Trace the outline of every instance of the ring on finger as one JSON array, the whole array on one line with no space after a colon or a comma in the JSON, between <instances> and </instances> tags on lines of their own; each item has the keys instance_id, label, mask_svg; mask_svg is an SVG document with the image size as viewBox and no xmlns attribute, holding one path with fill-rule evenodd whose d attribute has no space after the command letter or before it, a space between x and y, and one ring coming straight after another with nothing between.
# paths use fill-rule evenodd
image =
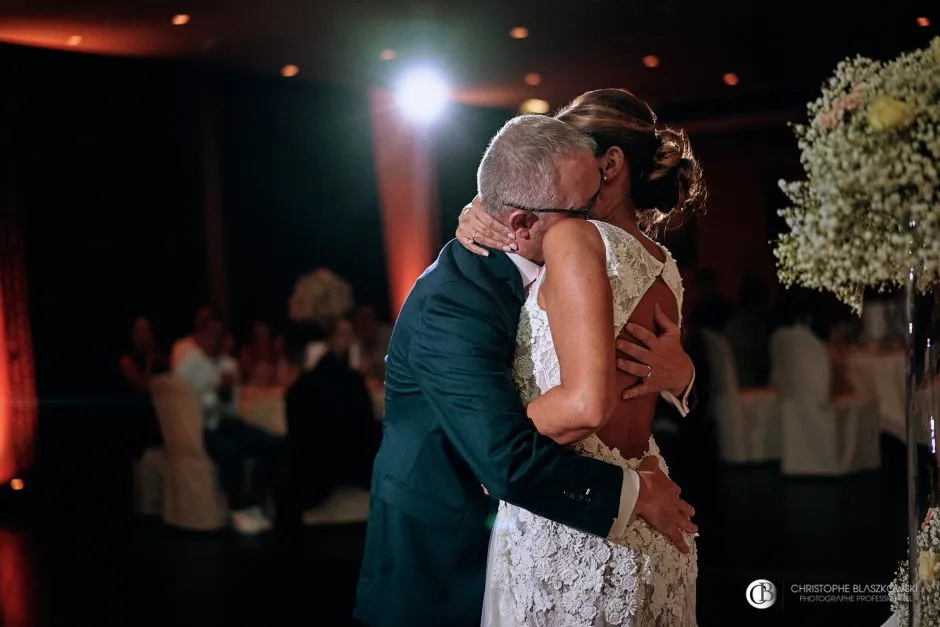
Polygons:
<instances>
[{"instance_id":1,"label":"ring on finger","mask_svg":"<svg viewBox=\"0 0 940 627\"><path fill-rule=\"evenodd\" d=\"M645 380L650 378L652 374L652 368L651 366L647 364L648 371L646 375L643 377L644 379Z\"/></svg>"}]
</instances>

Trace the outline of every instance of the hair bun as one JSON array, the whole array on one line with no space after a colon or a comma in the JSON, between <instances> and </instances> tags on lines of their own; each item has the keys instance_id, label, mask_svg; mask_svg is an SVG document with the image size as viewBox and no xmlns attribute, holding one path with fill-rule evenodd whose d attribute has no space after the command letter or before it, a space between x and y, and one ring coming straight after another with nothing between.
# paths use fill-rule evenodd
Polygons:
<instances>
[{"instance_id":1,"label":"hair bun","mask_svg":"<svg viewBox=\"0 0 940 627\"><path fill-rule=\"evenodd\" d=\"M695 210L701 206L705 192L701 168L693 156L689 140L684 131L678 131L666 128L657 132L659 144L654 153L649 170L642 173L639 186L633 190L634 200L639 209L654 209L663 214L669 214L675 211Z\"/></svg>"}]
</instances>

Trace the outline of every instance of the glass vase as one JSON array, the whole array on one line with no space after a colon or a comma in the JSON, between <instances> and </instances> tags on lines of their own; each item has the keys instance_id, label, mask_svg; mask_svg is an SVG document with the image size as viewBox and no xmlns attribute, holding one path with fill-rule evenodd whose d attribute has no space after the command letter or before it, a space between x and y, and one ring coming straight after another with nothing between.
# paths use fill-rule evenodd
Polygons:
<instances>
[{"instance_id":1,"label":"glass vase","mask_svg":"<svg viewBox=\"0 0 940 627\"><path fill-rule=\"evenodd\" d=\"M922 293L916 289L917 274L912 267L908 275L905 313L906 331L905 416L906 420L907 454L908 580L910 584L910 607L907 624L913 627L932 627L940 625L940 607L926 599L933 594L934 580L940 573L934 573L934 564L940 564L940 546L926 540L921 532L928 516L939 513L934 509L940 504L940 493L938 489L937 422L940 418L940 355L936 345L940 340L940 289Z\"/></svg>"}]
</instances>

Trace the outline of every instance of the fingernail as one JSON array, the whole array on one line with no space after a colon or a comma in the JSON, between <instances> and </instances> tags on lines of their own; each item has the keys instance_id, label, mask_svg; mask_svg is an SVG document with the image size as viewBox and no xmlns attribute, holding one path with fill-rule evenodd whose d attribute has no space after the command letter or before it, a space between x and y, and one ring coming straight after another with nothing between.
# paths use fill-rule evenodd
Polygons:
<instances>
[{"instance_id":1,"label":"fingernail","mask_svg":"<svg viewBox=\"0 0 940 627\"><path fill-rule=\"evenodd\" d=\"M509 245L511 247L513 251L518 251L518 245L514 243Z\"/></svg>"},{"instance_id":2,"label":"fingernail","mask_svg":"<svg viewBox=\"0 0 940 627\"><path fill-rule=\"evenodd\" d=\"M489 256L489 252L487 250L483 249L482 254L484 256Z\"/></svg>"},{"instance_id":3,"label":"fingernail","mask_svg":"<svg viewBox=\"0 0 940 627\"><path fill-rule=\"evenodd\" d=\"M508 235L509 239L514 240L516 239L516 237L514 233L510 232Z\"/></svg>"},{"instance_id":4,"label":"fingernail","mask_svg":"<svg viewBox=\"0 0 940 627\"><path fill-rule=\"evenodd\" d=\"M509 245L506 245L502 247L505 252L513 252L513 250L511 246Z\"/></svg>"}]
</instances>

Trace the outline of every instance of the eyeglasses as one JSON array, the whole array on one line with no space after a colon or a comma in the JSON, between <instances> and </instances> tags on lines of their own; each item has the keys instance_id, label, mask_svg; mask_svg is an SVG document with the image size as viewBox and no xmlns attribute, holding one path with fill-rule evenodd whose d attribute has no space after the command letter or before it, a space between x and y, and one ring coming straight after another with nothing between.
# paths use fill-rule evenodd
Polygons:
<instances>
[{"instance_id":1,"label":"eyeglasses","mask_svg":"<svg viewBox=\"0 0 940 627\"><path fill-rule=\"evenodd\" d=\"M604 181L604 175L603 170L599 168L600 182L597 190L584 207L573 209L551 208L532 208L509 202L502 203L506 206L525 211L536 213L550 213L567 214L579 216L587 218L596 203L602 188Z\"/></svg>"}]
</instances>

